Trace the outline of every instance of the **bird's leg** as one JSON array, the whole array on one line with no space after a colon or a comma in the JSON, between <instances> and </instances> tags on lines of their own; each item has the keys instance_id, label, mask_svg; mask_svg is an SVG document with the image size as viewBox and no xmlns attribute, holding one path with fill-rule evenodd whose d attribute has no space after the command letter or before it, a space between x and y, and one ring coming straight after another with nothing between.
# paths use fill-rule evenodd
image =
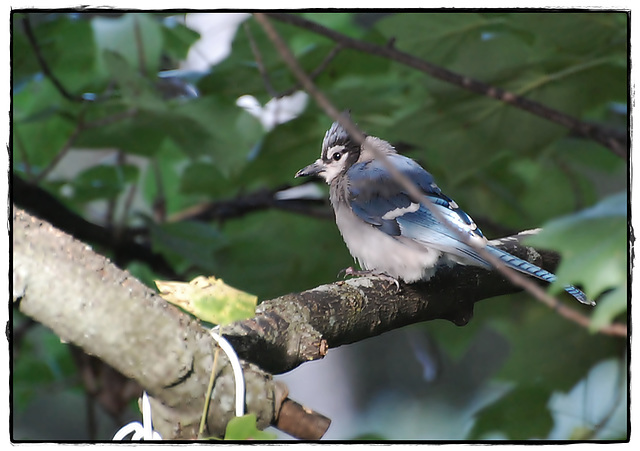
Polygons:
<instances>
[{"instance_id":1,"label":"bird's leg","mask_svg":"<svg viewBox=\"0 0 640 451\"><path fill-rule=\"evenodd\" d=\"M343 273L345 278L348 276L357 277L375 276L390 283L384 288L386 289L390 288L394 284L399 292L400 286L399 280L389 275L384 273L371 270L357 270L352 267L347 268L342 270L338 274L339 278Z\"/></svg>"}]
</instances>

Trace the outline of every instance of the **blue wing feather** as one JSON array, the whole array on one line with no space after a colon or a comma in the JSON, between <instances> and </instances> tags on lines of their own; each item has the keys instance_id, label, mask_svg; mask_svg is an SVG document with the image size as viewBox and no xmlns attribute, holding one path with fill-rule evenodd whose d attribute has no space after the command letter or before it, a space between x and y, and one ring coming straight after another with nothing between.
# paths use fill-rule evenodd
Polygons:
<instances>
[{"instance_id":1,"label":"blue wing feather","mask_svg":"<svg viewBox=\"0 0 640 451\"><path fill-rule=\"evenodd\" d=\"M508 266L514 269L542 280L552 283L556 281L556 275L528 262L512 255L507 252L492 246L487 246L485 249L492 254L497 257ZM584 292L573 286L571 285L564 287L564 290L575 298L581 303L591 305L595 305L595 303L589 300Z\"/></svg>"},{"instance_id":2,"label":"blue wing feather","mask_svg":"<svg viewBox=\"0 0 640 451\"><path fill-rule=\"evenodd\" d=\"M488 268L492 266L478 254L475 249L459 239L458 235L449 226L453 225L473 238L480 238L484 240L484 236L469 215L459 208L454 201L442 193L434 181L433 176L411 159L398 154L388 155L389 161L402 173L421 189L440 211L443 217L449 222L448 226L438 221L427 207L421 205L416 209L408 208L414 205L410 196L379 161L375 160L354 164L347 172L349 182L348 200L353 211L359 218L391 236L396 237L402 236L417 241L446 253L455 255L470 263ZM486 249L512 268L551 283L556 280L556 275L492 246L486 246ZM564 289L582 303L591 303L583 292L572 286L568 286Z\"/></svg>"},{"instance_id":3,"label":"blue wing feather","mask_svg":"<svg viewBox=\"0 0 640 451\"><path fill-rule=\"evenodd\" d=\"M469 252L470 247L459 240L456 233L436 219L427 207L421 206L415 211L407 211L396 216L392 213L410 207L413 203L409 194L400 184L395 181L387 169L377 160L354 164L347 173L349 181L349 203L354 213L363 220L392 236L404 236L424 243L440 250L474 260L477 265L488 266L488 264L473 252ZM388 155L389 161L402 173L420 188L441 211L444 217L464 231L483 238L482 233L469 216L456 205L454 201L442 193L434 181L433 176L411 159L398 154ZM385 215L390 213L392 217L385 219Z\"/></svg>"}]
</instances>

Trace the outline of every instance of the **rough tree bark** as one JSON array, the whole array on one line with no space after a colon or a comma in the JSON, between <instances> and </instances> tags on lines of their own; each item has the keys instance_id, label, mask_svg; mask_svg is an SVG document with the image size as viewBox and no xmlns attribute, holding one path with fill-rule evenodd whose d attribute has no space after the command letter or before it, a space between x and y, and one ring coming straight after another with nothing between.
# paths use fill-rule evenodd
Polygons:
<instances>
[{"instance_id":1,"label":"rough tree bark","mask_svg":"<svg viewBox=\"0 0 640 451\"><path fill-rule=\"evenodd\" d=\"M13 301L20 311L49 327L66 342L72 343L107 362L125 375L138 381L152 397L154 427L166 438L195 438L213 361L214 341L200 323L165 301L133 277L64 232L14 207L13 214ZM498 274L477 268L456 266L442 269L429 282L402 286L399 292L387 282L372 278L355 279L322 286L300 293L291 294L261 303L254 318L225 326L223 332L241 357L246 383L246 408L257 415L259 428L274 425L300 438L320 438L329 425L328 420L288 399L286 387L274 381L271 374L285 372L307 361L323 357L329 348L364 339L408 324L439 318L464 326L472 316L474 302L518 290ZM227 423L233 416L235 392L231 368L224 354L220 353L217 376L207 420L208 434L222 437ZM552 271L558 257L552 253L542 253L521 245L512 237L497 244L522 258Z\"/></svg>"},{"instance_id":2,"label":"rough tree bark","mask_svg":"<svg viewBox=\"0 0 640 451\"><path fill-rule=\"evenodd\" d=\"M154 427L167 439L196 438L213 361L214 342L209 333L195 320L168 303L126 272L119 269L86 245L46 223L14 207L13 218L13 299L20 311L52 329L64 341L77 345L90 354L96 355L125 375L138 381L151 396ZM263 428L271 424L278 426L278 417L283 403L290 410L297 407L286 399L288 389L254 364L244 361L242 365L246 384L246 408L257 415L259 427ZM223 436L227 422L234 416L235 391L232 370L224 353L220 353L216 378L207 423L209 435Z\"/></svg>"}]
</instances>

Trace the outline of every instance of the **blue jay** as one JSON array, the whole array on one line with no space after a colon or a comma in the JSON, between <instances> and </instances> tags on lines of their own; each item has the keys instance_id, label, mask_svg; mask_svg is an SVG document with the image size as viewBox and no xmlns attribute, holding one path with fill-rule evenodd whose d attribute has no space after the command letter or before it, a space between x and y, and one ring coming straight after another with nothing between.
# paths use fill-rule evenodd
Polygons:
<instances>
[{"instance_id":1,"label":"blue jay","mask_svg":"<svg viewBox=\"0 0 640 451\"><path fill-rule=\"evenodd\" d=\"M335 213L336 223L351 254L365 271L384 275L410 283L420 280L427 280L435 271L436 265L449 262L491 268L490 263L483 259L474 248L461 240L459 234L449 228L452 226L462 231L509 267L548 282L556 281L555 275L528 262L487 244L487 240L472 219L451 199L441 192L431 175L412 159L401 155L386 141L368 135L363 146L358 145L338 122L334 122L325 135L320 159L297 172L296 177L317 175L322 177L330 185L330 200ZM449 226L442 224L425 206L415 202L371 151L373 147L381 151L392 165L414 183L439 209ZM580 302L593 305L581 290L568 285L565 290Z\"/></svg>"}]
</instances>

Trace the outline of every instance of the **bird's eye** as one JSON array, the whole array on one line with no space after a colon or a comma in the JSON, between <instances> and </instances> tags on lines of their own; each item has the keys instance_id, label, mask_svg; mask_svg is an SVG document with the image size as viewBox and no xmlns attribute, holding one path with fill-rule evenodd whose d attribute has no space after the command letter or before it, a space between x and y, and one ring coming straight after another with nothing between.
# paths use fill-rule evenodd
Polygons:
<instances>
[{"instance_id":1,"label":"bird's eye","mask_svg":"<svg viewBox=\"0 0 640 451\"><path fill-rule=\"evenodd\" d=\"M339 161L341 159L342 155L343 154L339 152L335 152L332 157L334 161Z\"/></svg>"}]
</instances>

